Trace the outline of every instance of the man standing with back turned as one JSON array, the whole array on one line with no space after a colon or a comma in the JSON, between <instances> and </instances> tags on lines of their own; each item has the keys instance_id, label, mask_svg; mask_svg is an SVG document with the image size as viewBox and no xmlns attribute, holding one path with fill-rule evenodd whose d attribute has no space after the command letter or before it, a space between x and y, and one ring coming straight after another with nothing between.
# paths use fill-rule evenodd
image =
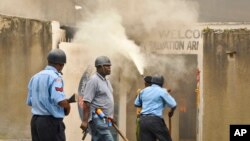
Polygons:
<instances>
[{"instance_id":1,"label":"man standing with back turned","mask_svg":"<svg viewBox=\"0 0 250 141\"><path fill-rule=\"evenodd\" d=\"M90 132L92 136L92 141L112 141L114 140L110 131L107 118L113 119L114 106L113 93L113 89L109 80L107 78L106 80L106 75L110 75L111 71L111 62L109 58L105 56L101 56L96 58L95 62L95 66L97 71L94 75L90 77L83 92L83 97L84 101L83 106L83 120L81 126L81 128L85 131L88 126L90 127ZM102 110L106 118L101 117L97 111L97 110Z\"/></svg>"},{"instance_id":2,"label":"man standing with back turned","mask_svg":"<svg viewBox=\"0 0 250 141\"><path fill-rule=\"evenodd\" d=\"M65 96L63 78L62 80L61 72L66 62L66 54L60 49L54 49L49 52L47 59L48 61L48 66L43 70L33 76L30 81L28 85L28 95L26 103L32 107L31 131L32 137L32 141L65 141L65 126L63 122L63 118L70 113L70 105L68 101Z\"/></svg>"},{"instance_id":3,"label":"man standing with back turned","mask_svg":"<svg viewBox=\"0 0 250 141\"><path fill-rule=\"evenodd\" d=\"M136 110L137 117L136 118L136 140L139 141L140 141L140 117L141 107L137 107ZM151 86L151 82L152 76L145 76L144 79L144 84L145 88L149 86ZM140 93L144 90L138 89L137 92L137 96L141 94Z\"/></svg>"},{"instance_id":4,"label":"man standing with back turned","mask_svg":"<svg viewBox=\"0 0 250 141\"><path fill-rule=\"evenodd\" d=\"M142 107L142 109L140 115L140 140L143 141L156 141L157 138L160 141L170 141L172 140L170 136L169 132L164 121L162 113L164 108L167 106L171 108L171 110L168 115L172 118L174 111L176 107L176 102L172 96L168 93L166 89L162 88L163 84L164 84L164 80L163 76L160 76L156 75L154 76L153 76L151 81L152 85L143 89L139 95L137 97L134 103L136 107Z\"/></svg>"}]
</instances>

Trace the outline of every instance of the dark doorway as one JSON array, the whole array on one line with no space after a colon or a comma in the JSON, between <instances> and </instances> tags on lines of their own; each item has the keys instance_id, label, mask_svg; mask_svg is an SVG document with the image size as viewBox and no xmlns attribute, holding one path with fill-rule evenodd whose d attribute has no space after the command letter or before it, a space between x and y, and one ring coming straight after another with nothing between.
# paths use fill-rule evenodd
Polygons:
<instances>
[{"instance_id":1,"label":"dark doorway","mask_svg":"<svg viewBox=\"0 0 250 141\"><path fill-rule=\"evenodd\" d=\"M160 74L164 75L166 82L165 87L172 89L171 95L177 100L178 107L174 116L172 120L172 136L173 140L186 141L196 141L197 113L196 95L195 91L197 82L196 81L196 72L198 64L197 57L199 56L195 55L171 54L155 54L149 58L150 64L145 70L145 74L150 74L148 75L156 74ZM130 100L127 106L127 119L135 119L130 117L135 116L135 112L133 106L133 100ZM135 125L135 120L127 120L127 124L129 127L127 131L127 136L134 136L135 132L134 133ZM164 115L166 124L168 125L168 110L165 110ZM128 97L128 99L134 99L132 98ZM137 90L131 90L135 92Z\"/></svg>"}]
</instances>

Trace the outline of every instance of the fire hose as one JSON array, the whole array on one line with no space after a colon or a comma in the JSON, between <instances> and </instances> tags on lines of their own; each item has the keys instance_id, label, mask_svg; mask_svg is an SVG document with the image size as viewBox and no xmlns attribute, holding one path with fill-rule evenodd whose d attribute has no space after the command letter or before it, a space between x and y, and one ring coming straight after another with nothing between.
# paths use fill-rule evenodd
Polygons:
<instances>
[{"instance_id":1,"label":"fire hose","mask_svg":"<svg viewBox=\"0 0 250 141\"><path fill-rule=\"evenodd\" d=\"M128 140L125 136L120 130L117 126L114 120L108 117L106 117L100 108L98 108L96 109L96 113L100 118L105 119L107 119L109 127L110 125L111 127L111 123L112 125L118 133L123 139L124 141L128 141Z\"/></svg>"},{"instance_id":2,"label":"fire hose","mask_svg":"<svg viewBox=\"0 0 250 141\"><path fill-rule=\"evenodd\" d=\"M120 130L117 126L115 122L110 118L106 117L100 108L97 108L96 111L96 113L100 118L105 120L106 118L110 127L111 126L112 123L112 125L118 133L123 139L124 141L128 141L128 140L125 136ZM82 140L84 141L88 132L88 127L84 130L83 131L83 135ZM111 124L110 123L111 121Z\"/></svg>"},{"instance_id":3,"label":"fire hose","mask_svg":"<svg viewBox=\"0 0 250 141\"><path fill-rule=\"evenodd\" d=\"M112 122L112 125L118 133L122 138L124 141L128 141L128 140L120 130L114 122ZM87 129L87 127L84 131L83 129L83 135L82 140L84 141L86 137L88 132Z\"/></svg>"},{"instance_id":4,"label":"fire hose","mask_svg":"<svg viewBox=\"0 0 250 141\"><path fill-rule=\"evenodd\" d=\"M124 135L119 129L116 124L112 121L112 125L118 133L123 139L124 141L128 141L128 140Z\"/></svg>"}]
</instances>

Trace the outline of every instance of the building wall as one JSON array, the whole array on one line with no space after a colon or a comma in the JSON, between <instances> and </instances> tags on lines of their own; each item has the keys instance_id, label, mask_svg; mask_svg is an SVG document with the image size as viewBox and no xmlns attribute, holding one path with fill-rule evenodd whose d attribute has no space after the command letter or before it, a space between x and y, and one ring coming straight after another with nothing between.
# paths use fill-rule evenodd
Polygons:
<instances>
[{"instance_id":1,"label":"building wall","mask_svg":"<svg viewBox=\"0 0 250 141\"><path fill-rule=\"evenodd\" d=\"M250 62L249 64L250 56L249 57L250 49L250 34L249 30L242 29L230 30L211 30L209 29L205 31L203 39L204 43L204 52L203 50L204 58L203 62L204 66L204 88L203 92L204 102L203 129L203 136L202 141L209 141L213 140L222 141L229 141L229 124L250 124L249 101L250 97L249 93L250 89L249 87L250 81ZM235 54L232 52L236 52Z\"/></svg>"},{"instance_id":2,"label":"building wall","mask_svg":"<svg viewBox=\"0 0 250 141\"><path fill-rule=\"evenodd\" d=\"M79 11L76 11L74 5L75 7L75 2L76 0L39 0L10 0L1 0L0 9L0 13L4 15L15 16L28 18L37 19L41 20L58 21L64 25L69 25L74 26L76 21L76 17L79 17Z\"/></svg>"},{"instance_id":3,"label":"building wall","mask_svg":"<svg viewBox=\"0 0 250 141\"><path fill-rule=\"evenodd\" d=\"M27 85L31 76L37 72L45 67L46 63L46 57L48 52L51 48L52 44L51 23L42 21L20 18L4 16L0 15L0 139L25 139L30 138L30 123L31 115L30 108L25 104L26 100L27 92Z\"/></svg>"}]
</instances>

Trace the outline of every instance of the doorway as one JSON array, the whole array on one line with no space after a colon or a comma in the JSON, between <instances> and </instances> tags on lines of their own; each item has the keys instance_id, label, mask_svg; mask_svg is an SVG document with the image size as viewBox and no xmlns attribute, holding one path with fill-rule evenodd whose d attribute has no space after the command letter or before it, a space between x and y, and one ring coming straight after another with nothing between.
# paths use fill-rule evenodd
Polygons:
<instances>
[{"instance_id":1,"label":"doorway","mask_svg":"<svg viewBox=\"0 0 250 141\"><path fill-rule=\"evenodd\" d=\"M197 108L197 100L195 91L197 84L196 78L196 74L198 63L198 56L194 54L154 54L148 61L152 62L145 70L145 75L162 74L166 80L164 86L165 87L172 90L171 94L176 100L178 106L172 119L172 137L174 141L196 141L197 119L198 121ZM127 124L126 124L129 128L127 126L127 135L129 138L129 140L135 140L135 120L131 120L135 118L135 109L133 105L135 95L128 95L127 102ZM170 109L165 109L164 114L164 118L167 125L169 128L168 110ZM137 88L131 88L131 93L135 92Z\"/></svg>"}]
</instances>

